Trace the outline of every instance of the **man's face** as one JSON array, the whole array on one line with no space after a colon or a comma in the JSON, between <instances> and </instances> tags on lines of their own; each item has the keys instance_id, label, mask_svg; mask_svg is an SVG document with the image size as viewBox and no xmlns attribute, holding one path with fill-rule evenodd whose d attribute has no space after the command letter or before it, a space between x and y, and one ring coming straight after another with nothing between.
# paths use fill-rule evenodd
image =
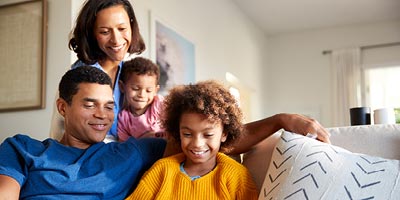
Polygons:
<instances>
[{"instance_id":1,"label":"man's face","mask_svg":"<svg viewBox=\"0 0 400 200\"><path fill-rule=\"evenodd\" d=\"M114 104L112 90L109 85L102 85L95 83L81 83L79 86L78 93L73 96L71 105L69 105L62 99L57 100L57 104L59 111L65 118L65 130L64 137L61 142L66 145L84 149L95 143L101 142L105 137L113 122L114 114L113 110Z\"/></svg>"}]
</instances>

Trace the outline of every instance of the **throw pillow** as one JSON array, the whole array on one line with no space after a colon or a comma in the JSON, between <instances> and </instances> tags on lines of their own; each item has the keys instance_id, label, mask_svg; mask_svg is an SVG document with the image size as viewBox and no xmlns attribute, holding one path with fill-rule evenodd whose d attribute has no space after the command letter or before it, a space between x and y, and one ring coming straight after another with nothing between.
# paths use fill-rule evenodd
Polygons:
<instances>
[{"instance_id":1,"label":"throw pillow","mask_svg":"<svg viewBox=\"0 0 400 200\"><path fill-rule=\"evenodd\" d=\"M313 200L328 199L399 199L400 195L400 180L399 168L400 162L397 160L392 160L366 155L353 153L342 148L328 144L297 134L285 131L281 134L279 142L275 146L271 161L260 193L259 199Z\"/></svg>"}]
</instances>

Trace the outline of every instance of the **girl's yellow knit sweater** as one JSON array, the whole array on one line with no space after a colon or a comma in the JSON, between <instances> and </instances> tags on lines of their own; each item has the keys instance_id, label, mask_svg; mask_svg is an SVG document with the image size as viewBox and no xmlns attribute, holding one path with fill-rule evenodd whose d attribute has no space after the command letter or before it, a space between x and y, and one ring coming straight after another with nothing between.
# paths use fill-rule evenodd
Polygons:
<instances>
[{"instance_id":1,"label":"girl's yellow knit sweater","mask_svg":"<svg viewBox=\"0 0 400 200\"><path fill-rule=\"evenodd\" d=\"M160 199L205 200L237 199L250 200L258 198L258 192L249 172L244 166L222 153L217 153L217 165L211 172L193 181L185 174L180 171L180 163L185 160L185 155L181 153L177 155L162 159L156 162L143 176L136 189L127 199L138 199L142 200L147 199Z\"/></svg>"}]
</instances>

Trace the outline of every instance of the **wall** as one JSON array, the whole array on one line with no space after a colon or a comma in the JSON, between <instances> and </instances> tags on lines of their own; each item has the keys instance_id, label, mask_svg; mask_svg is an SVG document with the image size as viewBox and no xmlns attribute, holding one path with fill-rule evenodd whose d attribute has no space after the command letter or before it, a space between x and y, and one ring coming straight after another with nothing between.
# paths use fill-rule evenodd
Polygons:
<instances>
[{"instance_id":1,"label":"wall","mask_svg":"<svg viewBox=\"0 0 400 200\"><path fill-rule=\"evenodd\" d=\"M281 112L300 113L314 116L326 127L331 126L331 116L329 55L322 55L321 51L353 46L377 44L400 41L400 22L391 22L349 27L341 27L319 30L315 30L264 37L263 33L229 0L210 1L180 0L137 0L131 1L135 8L141 32L148 47L150 46L149 17L150 11L169 26L195 43L196 59L196 80L212 79L225 80L225 72L229 72L238 77L242 84L248 89L251 96L251 115L248 120L255 120ZM26 133L38 139L43 139L48 137L57 86L60 78L76 58L67 47L68 35L73 25L74 20L83 0L48 0L48 23L46 97L46 109L40 110L0 113L0 141L9 136L18 133ZM150 53L147 49L142 56L150 57Z\"/></svg>"},{"instance_id":2,"label":"wall","mask_svg":"<svg viewBox=\"0 0 400 200\"><path fill-rule=\"evenodd\" d=\"M194 0L136 0L132 2L139 22L140 30L147 45L150 46L149 17L150 11L178 32L194 42L196 55L196 80L213 79L224 80L226 71L234 74L249 90L251 94L252 108L251 115L248 120L258 119L265 116L260 108L263 105L261 99L264 89L260 83L262 79L261 74L264 62L266 40L261 30L253 25L230 0L221 0L217 1L209 0L200 1ZM73 22L83 0L48 0L49 13L48 20L48 26L46 96L46 108L42 110L0 113L0 141L7 137L16 133L26 133L37 139L43 139L49 137L50 122L53 109L57 86L60 78L76 58L67 48L68 34L72 28ZM150 54L147 49L142 55L148 58Z\"/></svg>"},{"instance_id":3,"label":"wall","mask_svg":"<svg viewBox=\"0 0 400 200\"><path fill-rule=\"evenodd\" d=\"M322 51L343 48L395 42L400 41L400 21L374 24L342 27L283 34L268 37L268 66L263 73L268 77L263 81L267 88L267 92L264 97L267 101L265 105L265 111L266 115L282 112L300 113L312 116L319 120L321 124L327 127L334 126L331 122L331 91L330 68L330 54L322 55ZM394 53L398 56L398 52L392 52Z\"/></svg>"},{"instance_id":4,"label":"wall","mask_svg":"<svg viewBox=\"0 0 400 200\"><path fill-rule=\"evenodd\" d=\"M137 0L132 2L136 9L142 34L148 45L151 40L149 31L150 13L162 22L184 36L195 44L196 59L196 80L212 79L225 80L225 72L230 72L238 78L243 86L251 92L251 116L248 117L248 121L261 118L265 116L260 108L264 104L261 99L264 88L261 83L262 78L261 73L265 63L265 45L266 39L262 31L251 23L247 18L230 0L224 0L214 1L210 0L204 1L188 0L184 1L180 0L171 0L167 1L159 0Z\"/></svg>"},{"instance_id":5,"label":"wall","mask_svg":"<svg viewBox=\"0 0 400 200\"><path fill-rule=\"evenodd\" d=\"M28 111L8 112L0 113L0 141L9 136L18 133L24 133L36 138L41 139L47 138L49 133L50 123L55 96L55 94L59 79L70 64L70 52L67 47L68 34L71 28L71 2L68 0L48 0L48 14L47 55L46 64L47 62L46 77L46 90L45 109Z\"/></svg>"}]
</instances>

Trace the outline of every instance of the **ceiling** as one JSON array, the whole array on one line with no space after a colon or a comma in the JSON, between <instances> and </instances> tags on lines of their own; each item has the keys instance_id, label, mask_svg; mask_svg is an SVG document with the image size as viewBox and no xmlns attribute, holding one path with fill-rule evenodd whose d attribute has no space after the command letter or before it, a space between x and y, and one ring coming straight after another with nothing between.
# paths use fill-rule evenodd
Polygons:
<instances>
[{"instance_id":1,"label":"ceiling","mask_svg":"<svg viewBox=\"0 0 400 200\"><path fill-rule=\"evenodd\" d=\"M294 32L312 29L318 29L325 28L358 24L363 24L376 23L386 21L400 20L400 0L231 0L238 5L243 12L247 15L260 27L264 30L266 34L271 35L290 32Z\"/></svg>"}]
</instances>

